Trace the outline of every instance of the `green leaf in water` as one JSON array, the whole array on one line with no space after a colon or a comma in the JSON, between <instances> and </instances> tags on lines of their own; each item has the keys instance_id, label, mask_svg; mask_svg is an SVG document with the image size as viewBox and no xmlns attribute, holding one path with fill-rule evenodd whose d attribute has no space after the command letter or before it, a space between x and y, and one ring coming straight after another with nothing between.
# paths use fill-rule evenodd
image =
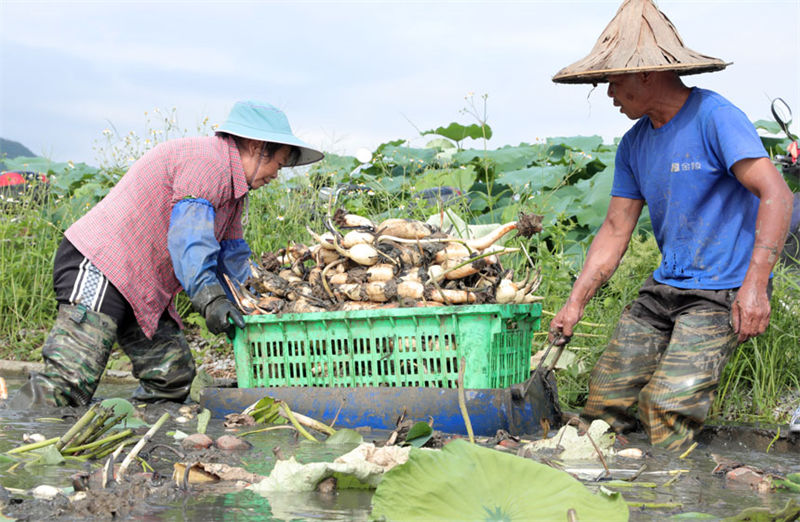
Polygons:
<instances>
[{"instance_id":1,"label":"green leaf in water","mask_svg":"<svg viewBox=\"0 0 800 522\"><path fill-rule=\"evenodd\" d=\"M190 398L195 402L200 403L200 396L205 388L213 385L214 379L208 373L201 369L194 378L190 387Z\"/></svg>"},{"instance_id":2,"label":"green leaf in water","mask_svg":"<svg viewBox=\"0 0 800 522\"><path fill-rule=\"evenodd\" d=\"M332 476L336 478L337 482L336 486L338 490L355 489L373 489L373 486L367 483L360 481L355 475L344 473L334 472Z\"/></svg>"},{"instance_id":3,"label":"green leaf in water","mask_svg":"<svg viewBox=\"0 0 800 522\"><path fill-rule=\"evenodd\" d=\"M337 430L334 434L328 437L325 441L326 444L334 445L361 444L363 441L363 436L354 430L345 428Z\"/></svg>"},{"instance_id":4,"label":"green leaf in water","mask_svg":"<svg viewBox=\"0 0 800 522\"><path fill-rule=\"evenodd\" d=\"M100 405L105 408L111 408L114 412L114 416L126 415L122 421L123 427L134 428L149 425L138 417L135 416L135 408L130 402L123 398L110 398L102 401Z\"/></svg>"},{"instance_id":5,"label":"green leaf in water","mask_svg":"<svg viewBox=\"0 0 800 522\"><path fill-rule=\"evenodd\" d=\"M279 415L279 403L272 398L267 396L257 402L251 414L257 423L269 424L280 423L286 423L285 419Z\"/></svg>"},{"instance_id":6,"label":"green leaf in water","mask_svg":"<svg viewBox=\"0 0 800 522\"><path fill-rule=\"evenodd\" d=\"M203 411L198 414L197 419L197 433L205 434L205 433L211 417L211 413L210 410L204 408Z\"/></svg>"},{"instance_id":7,"label":"green leaf in water","mask_svg":"<svg viewBox=\"0 0 800 522\"><path fill-rule=\"evenodd\" d=\"M38 456L35 460L28 462L25 466L25 468L40 466L44 466L57 465L63 463L64 459L61 453L52 444L36 450L32 452L38 454Z\"/></svg>"},{"instance_id":8,"label":"green leaf in water","mask_svg":"<svg viewBox=\"0 0 800 522\"><path fill-rule=\"evenodd\" d=\"M717 519L717 516L705 513L697 512L686 512L674 515L668 518L668 520L685 520L708 519Z\"/></svg>"},{"instance_id":9,"label":"green leaf in water","mask_svg":"<svg viewBox=\"0 0 800 522\"><path fill-rule=\"evenodd\" d=\"M574 510L578 520L597 520L612 521L628 519L628 508L620 494L596 495L567 473L527 459L485 448L456 439L439 452L412 448L408 462L387 472L379 484L373 499L372 517L404 521L437 519L444 520L565 520L570 509Z\"/></svg>"},{"instance_id":10,"label":"green leaf in water","mask_svg":"<svg viewBox=\"0 0 800 522\"><path fill-rule=\"evenodd\" d=\"M410 445L418 448L423 446L431 437L433 433L433 429L428 423L420 421L414 424L408 431L404 445Z\"/></svg>"}]
</instances>

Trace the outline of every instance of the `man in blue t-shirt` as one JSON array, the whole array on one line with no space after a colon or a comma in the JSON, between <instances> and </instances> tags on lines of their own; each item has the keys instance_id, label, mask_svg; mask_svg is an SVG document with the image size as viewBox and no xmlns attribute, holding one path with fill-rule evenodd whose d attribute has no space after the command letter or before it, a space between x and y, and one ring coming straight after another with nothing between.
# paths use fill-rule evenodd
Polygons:
<instances>
[{"instance_id":1,"label":"man in blue t-shirt","mask_svg":"<svg viewBox=\"0 0 800 522\"><path fill-rule=\"evenodd\" d=\"M590 298L612 276L625 252L644 205L648 205L655 237L662 255L662 263L641 288L638 298L625 309L611 340L591 374L584 417L605 419L618 432L636 428L635 405L639 419L653 444L674 449L693 439L705 420L726 361L736 345L764 332L770 317L771 272L785 240L792 209L792 193L770 161L752 124L741 111L715 92L685 86L679 75L723 69L727 64L685 48L670 22L649 0L626 1L589 56L556 74L553 81L571 83L608 82L608 95L623 114L638 122L623 136L617 151L614 181L607 216L591 245L583 268L566 302L550 323L551 338L562 344L570 337ZM639 41L635 52L606 44ZM652 42L659 50L670 49L670 54L646 48ZM630 23L642 11L641 24ZM653 31L649 38L640 37L643 31ZM625 10L638 8L636 16Z\"/></svg>"}]
</instances>

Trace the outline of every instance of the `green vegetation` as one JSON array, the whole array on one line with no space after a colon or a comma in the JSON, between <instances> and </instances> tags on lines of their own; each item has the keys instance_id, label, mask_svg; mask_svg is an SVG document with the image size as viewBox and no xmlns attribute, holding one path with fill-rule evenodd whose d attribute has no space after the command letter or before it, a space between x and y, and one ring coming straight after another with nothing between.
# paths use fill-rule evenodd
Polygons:
<instances>
[{"instance_id":1,"label":"green vegetation","mask_svg":"<svg viewBox=\"0 0 800 522\"><path fill-rule=\"evenodd\" d=\"M424 218L437 213L454 214L472 225L514 221L520 212L544 214L544 231L530 240L510 239L506 246L522 246L525 254L503 260L506 265L524 273L528 254L545 278L540 289L545 312L542 331L534 336L533 352L545 346L547 321L565 301L593 235L604 219L609 196L616 144L604 144L599 136L549 139L490 149L491 130L484 115L471 106L465 112L478 122L465 125L456 123L423 132L431 138L425 147L411 148L401 140L379 145L369 163L361 164L356 158L329 154L324 161L302 171L293 172L251 194L246 238L257 256L295 241L308 242L306 224L319 231L327 207L345 206L349 211L378 219L391 216ZM5 159L8 168L47 171L51 179L50 195L41 203L27 197L12 207L3 207L0 219L0 358L38 360L39 349L55 315L51 276L53 256L65 228L105 195L135 158L161 140L190 134L176 125L174 113L155 113L147 139L133 135L118 136L108 130L96 148L101 167L53 163L41 158ZM716 419L786 423L788 413L796 406L800 360L799 284L797 273L778 266L775 273L771 325L765 334L738 347L726 369L712 413ZM589 372L606 343L624 306L636 296L640 285L661 260L645 213L619 270L590 303L563 360L567 367L559 373L559 390L564 408L578 410L585 402ZM466 196L445 207L439 199L427 204L417 194L422 190L440 186L455 186ZM204 324L181 293L178 307L188 326L208 338ZM329 196L342 184L354 185L354 189L340 193L334 204ZM210 133L206 122L198 133ZM785 145L776 140L773 151Z\"/></svg>"}]
</instances>

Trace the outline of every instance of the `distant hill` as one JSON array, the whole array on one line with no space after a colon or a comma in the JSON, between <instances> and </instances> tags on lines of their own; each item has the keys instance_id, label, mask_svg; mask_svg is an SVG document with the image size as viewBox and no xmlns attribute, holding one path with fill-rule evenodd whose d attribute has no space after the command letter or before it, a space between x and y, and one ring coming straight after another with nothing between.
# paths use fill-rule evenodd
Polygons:
<instances>
[{"instance_id":1,"label":"distant hill","mask_svg":"<svg viewBox=\"0 0 800 522\"><path fill-rule=\"evenodd\" d=\"M0 159L5 158L11 159L22 156L23 157L36 157L36 155L26 147L20 143L10 140L4 138L0 138ZM7 170L5 164L0 160L0 170Z\"/></svg>"}]
</instances>

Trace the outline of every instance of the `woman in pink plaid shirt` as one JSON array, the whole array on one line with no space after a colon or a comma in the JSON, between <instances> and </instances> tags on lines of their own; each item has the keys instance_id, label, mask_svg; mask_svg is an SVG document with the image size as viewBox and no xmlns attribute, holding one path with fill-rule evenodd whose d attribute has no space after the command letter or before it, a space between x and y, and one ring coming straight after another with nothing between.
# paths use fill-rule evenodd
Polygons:
<instances>
[{"instance_id":1,"label":"woman in pink plaid shirt","mask_svg":"<svg viewBox=\"0 0 800 522\"><path fill-rule=\"evenodd\" d=\"M243 328L245 322L220 283L223 274L241 283L248 277L251 251L243 237L243 212L246 218L248 193L275 179L281 167L308 164L322 159L324 155L295 137L283 112L266 103L237 102L226 121L212 137L183 138L162 143L141 157L104 199L68 229L55 257L54 284L59 308L57 318L42 349L44 372L33 374L11 401L12 407L84 405L91 401L115 341L130 358L140 384L133 399L185 401L195 374L195 365L173 299L183 288L212 333L233 333L234 325Z\"/></svg>"}]
</instances>

